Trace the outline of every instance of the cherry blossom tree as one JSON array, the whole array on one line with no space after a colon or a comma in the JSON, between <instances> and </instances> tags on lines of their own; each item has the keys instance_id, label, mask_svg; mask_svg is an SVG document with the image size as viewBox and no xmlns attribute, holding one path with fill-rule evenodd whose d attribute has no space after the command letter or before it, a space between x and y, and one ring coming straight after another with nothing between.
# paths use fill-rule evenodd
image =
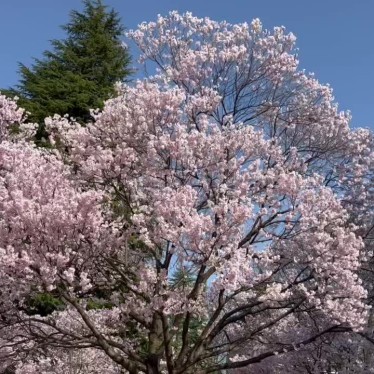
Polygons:
<instances>
[{"instance_id":1,"label":"cherry blossom tree","mask_svg":"<svg viewBox=\"0 0 374 374\"><path fill-rule=\"evenodd\" d=\"M103 111L92 113L96 121L83 127L70 118L56 116L45 120L54 150L37 149L25 139L32 126L24 123L20 110L9 99L0 100L0 122L4 134L0 148L0 236L1 322L0 356L6 368L12 366L16 374L53 373L112 373L211 373L226 370L250 372L287 372L291 361L295 372L308 371L313 359L318 360L318 370L327 370L336 350L316 357L316 351L330 340L342 347L337 339L348 333L364 334L370 312L359 269L365 256L363 232L367 232L367 221L352 218L361 208L359 203L370 190L367 179L373 158L371 133L365 129L351 130L349 114L339 112L330 88L300 70L294 49L295 37L279 27L270 32L263 30L260 21L235 25L173 12L128 33L142 51L141 63L154 70L154 74L131 85L120 86L118 97L107 101ZM28 308L30 299L44 292L60 302L53 312L43 317ZM21 135L7 130L18 122Z\"/></svg>"}]
</instances>

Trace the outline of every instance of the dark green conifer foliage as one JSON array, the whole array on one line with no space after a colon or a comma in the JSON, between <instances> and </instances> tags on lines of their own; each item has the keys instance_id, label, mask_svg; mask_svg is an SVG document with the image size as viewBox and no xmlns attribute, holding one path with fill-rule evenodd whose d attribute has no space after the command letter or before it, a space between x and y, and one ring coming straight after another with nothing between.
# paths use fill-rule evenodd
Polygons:
<instances>
[{"instance_id":1,"label":"dark green conifer foliage","mask_svg":"<svg viewBox=\"0 0 374 374\"><path fill-rule=\"evenodd\" d=\"M62 115L67 114L82 123L87 122L90 118L89 109L102 108L104 100L110 98L114 92L114 84L118 81L124 81L130 73L130 56L127 49L123 46L121 40L124 30L117 12L113 10L108 10L101 0L83 0L84 7L82 12L74 10L70 13L70 22L61 27L66 31L67 37L63 40L55 40L51 42L53 47L52 51L45 51L42 59L35 59L35 63L30 68L20 63L20 83L13 89L2 91L9 96L18 96L20 106L30 112L29 120L43 125L44 118L56 113Z\"/></svg>"}]
</instances>

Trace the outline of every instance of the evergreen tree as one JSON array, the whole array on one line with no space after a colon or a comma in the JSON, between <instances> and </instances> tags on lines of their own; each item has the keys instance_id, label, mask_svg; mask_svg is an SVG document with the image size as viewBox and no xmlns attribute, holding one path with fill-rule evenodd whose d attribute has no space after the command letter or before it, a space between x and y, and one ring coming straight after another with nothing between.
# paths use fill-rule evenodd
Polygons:
<instances>
[{"instance_id":1,"label":"evergreen tree","mask_svg":"<svg viewBox=\"0 0 374 374\"><path fill-rule=\"evenodd\" d=\"M14 88L4 91L9 96L18 96L20 106L30 112L29 119L42 125L45 117L55 114L63 115L67 114L81 122L86 122L90 119L89 108L102 108L103 102L113 94L115 82L125 80L130 72L130 57L128 51L123 45L120 38L124 30L117 12L113 10L108 10L101 0L83 0L84 7L82 12L73 10L70 15L70 22L61 27L67 32L66 40L52 40L53 51L44 51L43 59L35 59L35 63L30 67L20 64L20 83ZM40 138L43 129L38 133Z\"/></svg>"}]
</instances>

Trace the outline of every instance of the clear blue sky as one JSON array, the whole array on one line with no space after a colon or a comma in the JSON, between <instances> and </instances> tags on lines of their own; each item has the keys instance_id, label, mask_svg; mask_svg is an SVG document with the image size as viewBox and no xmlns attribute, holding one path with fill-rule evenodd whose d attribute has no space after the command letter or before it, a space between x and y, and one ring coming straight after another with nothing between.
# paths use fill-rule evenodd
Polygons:
<instances>
[{"instance_id":1,"label":"clear blue sky","mask_svg":"<svg viewBox=\"0 0 374 374\"><path fill-rule=\"evenodd\" d=\"M198 16L208 16L219 21L224 19L231 23L249 21L258 16L267 29L282 25L297 36L301 67L314 73L320 81L331 85L342 110L351 109L353 116L353 126L374 126L374 91L374 0L200 0L106 0L106 4L114 8L119 12L126 27L133 28L141 22L155 19L158 14L166 14L169 10L191 11ZM70 9L82 9L81 0L1 0L0 15L0 87L7 87L16 83L18 79L17 62L22 62L27 65L32 62L32 57L40 57L43 50L51 48L48 40L65 37L59 26L67 22Z\"/></svg>"}]
</instances>

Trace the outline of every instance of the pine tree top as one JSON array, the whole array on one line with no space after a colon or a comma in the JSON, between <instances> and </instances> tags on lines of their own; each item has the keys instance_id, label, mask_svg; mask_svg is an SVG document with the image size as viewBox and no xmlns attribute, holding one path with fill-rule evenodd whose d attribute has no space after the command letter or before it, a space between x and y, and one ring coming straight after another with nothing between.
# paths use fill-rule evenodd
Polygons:
<instances>
[{"instance_id":1,"label":"pine tree top","mask_svg":"<svg viewBox=\"0 0 374 374\"><path fill-rule=\"evenodd\" d=\"M66 39L51 41L52 49L44 52L42 58L36 59L33 65L29 67L21 63L19 64L20 82L14 88L5 91L8 96L18 96L20 105L30 112L29 119L42 124L45 117L56 114L72 116L82 123L90 119L89 109L102 108L103 102L114 94L114 84L119 81L124 81L130 73L130 55L121 40L124 30L120 17L116 11L107 7L101 0L83 0L83 11L71 10L69 22L61 27L66 31Z\"/></svg>"}]
</instances>

